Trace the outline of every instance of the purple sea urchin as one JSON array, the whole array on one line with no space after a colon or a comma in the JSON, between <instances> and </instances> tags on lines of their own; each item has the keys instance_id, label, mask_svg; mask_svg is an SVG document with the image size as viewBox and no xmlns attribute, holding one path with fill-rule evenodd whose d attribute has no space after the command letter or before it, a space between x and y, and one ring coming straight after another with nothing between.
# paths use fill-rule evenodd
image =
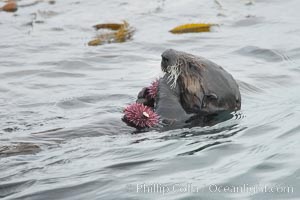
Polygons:
<instances>
[{"instance_id":1,"label":"purple sea urchin","mask_svg":"<svg viewBox=\"0 0 300 200\"><path fill-rule=\"evenodd\" d=\"M153 99L155 99L157 95L158 91L158 88L159 82L157 78L156 80L152 82L150 86L147 87L148 91L148 96Z\"/></svg>"},{"instance_id":2,"label":"purple sea urchin","mask_svg":"<svg viewBox=\"0 0 300 200\"><path fill-rule=\"evenodd\" d=\"M124 115L125 113L123 120L126 122L130 125L136 128L149 128L154 126L158 124L159 120L159 115L157 114L149 107L139 103L135 103L128 106L124 109Z\"/></svg>"}]
</instances>

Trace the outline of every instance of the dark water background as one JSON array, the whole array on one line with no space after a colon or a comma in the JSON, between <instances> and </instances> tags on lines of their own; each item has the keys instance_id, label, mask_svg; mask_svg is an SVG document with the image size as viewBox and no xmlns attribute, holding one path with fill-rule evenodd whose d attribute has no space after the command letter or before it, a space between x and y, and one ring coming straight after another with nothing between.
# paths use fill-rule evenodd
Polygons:
<instances>
[{"instance_id":1,"label":"dark water background","mask_svg":"<svg viewBox=\"0 0 300 200\"><path fill-rule=\"evenodd\" d=\"M259 0L255 1L229 0L132 1L124 0L101 1L93 0L86 1L64 0L52 5L45 2L19 9L15 14L0 12L0 152L0 199L71 199L273 199L300 199L300 160L299 155L300 135L300 84L300 0ZM160 55L168 47L206 57L221 65L238 80L242 96L241 117L210 127L132 134L134 130L120 121L124 106L134 101L138 91L160 75ZM96 35L91 25L108 22L120 22L125 19L136 29L133 40L119 44L109 44L96 47L88 47L86 43ZM167 31L178 25L193 22L208 22L221 24L212 33L173 35ZM214 187L244 186L251 187L290 187L290 191L226 192L217 192ZM138 189L142 186L158 185L176 189L165 194ZM199 191L184 191L185 185L191 185ZM23 0L18 4L34 2Z\"/></svg>"}]
</instances>

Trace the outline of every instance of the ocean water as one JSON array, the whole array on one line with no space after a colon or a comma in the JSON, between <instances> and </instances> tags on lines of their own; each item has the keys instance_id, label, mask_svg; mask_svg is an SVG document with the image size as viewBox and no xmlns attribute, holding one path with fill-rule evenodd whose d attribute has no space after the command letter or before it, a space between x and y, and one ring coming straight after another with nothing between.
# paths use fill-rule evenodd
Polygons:
<instances>
[{"instance_id":1,"label":"ocean water","mask_svg":"<svg viewBox=\"0 0 300 200\"><path fill-rule=\"evenodd\" d=\"M281 1L277 0L201 0L167 0L147 1L129 0L95 1L57 0L55 4L50 4L46 1L39 2L22 0L17 3L21 6L16 13L0 12L0 198L4 200L76 199L211 199L300 199L300 161L299 157L300 133L300 17L298 0ZM160 67L161 52L169 48L184 51L207 58L222 66L234 76L240 87L242 98L242 107L240 116L210 127L197 127L164 131L155 131L136 133L134 129L125 125L121 120L123 107L135 101L138 92L162 74ZM99 23L118 22L125 20L136 29L132 39L124 43L113 43L93 47L86 45L97 33L91 26ZM212 32L175 35L167 31L178 25L203 22L220 24Z\"/></svg>"}]
</instances>

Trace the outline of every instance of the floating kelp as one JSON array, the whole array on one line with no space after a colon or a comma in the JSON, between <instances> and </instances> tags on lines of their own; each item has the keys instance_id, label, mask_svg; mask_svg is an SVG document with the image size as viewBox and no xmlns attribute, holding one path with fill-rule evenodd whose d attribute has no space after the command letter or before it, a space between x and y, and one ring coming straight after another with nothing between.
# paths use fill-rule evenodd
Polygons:
<instances>
[{"instance_id":1,"label":"floating kelp","mask_svg":"<svg viewBox=\"0 0 300 200\"><path fill-rule=\"evenodd\" d=\"M18 7L15 1L11 1L7 2L1 9L0 7L0 11L2 10L8 12L16 12L18 8Z\"/></svg>"},{"instance_id":2,"label":"floating kelp","mask_svg":"<svg viewBox=\"0 0 300 200\"><path fill-rule=\"evenodd\" d=\"M102 29L106 29L117 30L121 28L124 24L109 23L107 24L99 24L92 26L97 30Z\"/></svg>"},{"instance_id":3,"label":"floating kelp","mask_svg":"<svg viewBox=\"0 0 300 200\"><path fill-rule=\"evenodd\" d=\"M90 46L95 46L103 44L102 43L101 39L97 38L97 39L92 40L88 42L89 47Z\"/></svg>"},{"instance_id":4,"label":"floating kelp","mask_svg":"<svg viewBox=\"0 0 300 200\"><path fill-rule=\"evenodd\" d=\"M119 43L124 42L131 38L134 31L135 30L131 27L129 25L125 20L123 23L123 24L112 23L102 24L98 24L94 26L93 27L97 30L103 29L107 29L111 31L112 32L106 33L102 33L98 35L97 36L97 37L89 42L88 43L89 46L95 46L100 45L106 43Z\"/></svg>"},{"instance_id":5,"label":"floating kelp","mask_svg":"<svg viewBox=\"0 0 300 200\"><path fill-rule=\"evenodd\" d=\"M116 43L117 42L124 42L132 37L133 31L134 31L133 28L129 27L129 25L125 20L124 23L120 28L115 34Z\"/></svg>"},{"instance_id":6,"label":"floating kelp","mask_svg":"<svg viewBox=\"0 0 300 200\"><path fill-rule=\"evenodd\" d=\"M188 33L192 33L205 32L209 32L212 26L214 26L217 24L208 24L202 23L196 24L198 23L193 23L191 24L187 24L181 25L176 27L171 30L170 31L170 32L175 34Z\"/></svg>"},{"instance_id":7,"label":"floating kelp","mask_svg":"<svg viewBox=\"0 0 300 200\"><path fill-rule=\"evenodd\" d=\"M12 12L16 12L18 9L19 8L28 7L36 5L43 2L48 2L50 4L55 4L55 0L39 0L33 1L28 3L28 2L22 4L22 2L17 4L15 0L10 0L2 7L0 7L0 11Z\"/></svg>"}]
</instances>

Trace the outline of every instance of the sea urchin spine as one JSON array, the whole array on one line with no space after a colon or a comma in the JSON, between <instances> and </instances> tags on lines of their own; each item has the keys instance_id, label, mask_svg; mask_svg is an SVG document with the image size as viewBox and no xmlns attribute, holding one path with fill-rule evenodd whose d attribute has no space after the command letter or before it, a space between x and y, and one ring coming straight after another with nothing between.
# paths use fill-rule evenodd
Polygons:
<instances>
[{"instance_id":1,"label":"sea urchin spine","mask_svg":"<svg viewBox=\"0 0 300 200\"><path fill-rule=\"evenodd\" d=\"M159 122L159 115L157 114L149 107L139 103L135 103L128 106L124 109L124 120L130 124L131 125L137 128L149 128L154 126L158 124Z\"/></svg>"},{"instance_id":2,"label":"sea urchin spine","mask_svg":"<svg viewBox=\"0 0 300 200\"><path fill-rule=\"evenodd\" d=\"M156 80L152 82L150 86L147 87L148 91L148 96L153 99L155 99L157 95L158 91L159 82L157 78Z\"/></svg>"}]
</instances>

